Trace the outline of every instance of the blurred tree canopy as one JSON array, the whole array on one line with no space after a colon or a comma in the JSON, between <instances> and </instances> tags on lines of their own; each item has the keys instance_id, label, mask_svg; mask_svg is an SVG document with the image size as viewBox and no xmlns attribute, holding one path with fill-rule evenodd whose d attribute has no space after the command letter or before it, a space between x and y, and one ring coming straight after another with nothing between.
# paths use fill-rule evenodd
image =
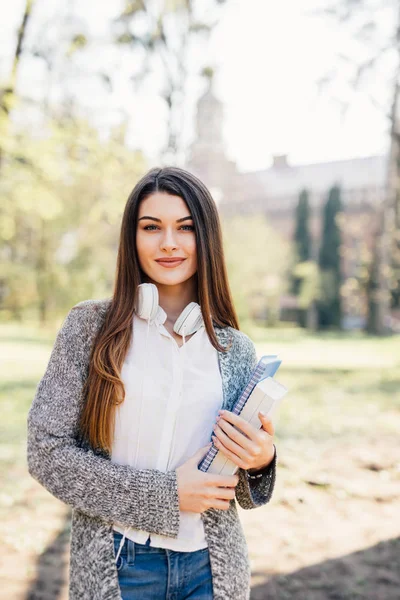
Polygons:
<instances>
[{"instance_id":1,"label":"blurred tree canopy","mask_svg":"<svg viewBox=\"0 0 400 600\"><path fill-rule=\"evenodd\" d=\"M153 94L164 99L170 115L166 117L167 143L165 148L160 135L160 163L168 157L170 163L181 148L179 135L182 130L187 78L191 76L203 78L207 71L206 55L200 53L200 60L191 73L187 61L192 39L201 37L206 41L218 19L224 0L209 0L206 6L187 0L162 3L150 11L145 1L125 2L122 11L108 22L108 34L93 35L88 24L71 5L60 2L46 11L43 4L34 0L25 0L18 25L9 74L4 76L0 84L0 300L2 318L21 319L28 315L39 316L42 323L64 312L80 299L109 295L112 288L121 217L128 195L139 178L149 167L142 152L127 145L126 134L133 119L141 118L121 106L122 120L116 125L99 127L86 106L78 85L80 81L98 91L98 82L102 83L105 100L114 93L119 70L112 68L130 53L132 69L129 81L136 92L148 84L147 78L154 74L161 62L163 76ZM17 84L24 61L43 65L42 80L37 89L21 92ZM97 60L100 48L103 60Z\"/></svg>"},{"instance_id":2,"label":"blurred tree canopy","mask_svg":"<svg viewBox=\"0 0 400 600\"><path fill-rule=\"evenodd\" d=\"M21 130L8 140L6 157L3 163L0 184L0 233L2 260L1 297L4 312L19 319L27 309L36 308L42 321L46 321L52 312L69 309L76 301L109 292L113 280L116 248L123 209L131 189L146 167L143 157L137 152L133 152L111 136L107 141L100 141L98 131L82 120L65 118L49 123L46 131L34 137Z\"/></svg>"},{"instance_id":3,"label":"blurred tree canopy","mask_svg":"<svg viewBox=\"0 0 400 600\"><path fill-rule=\"evenodd\" d=\"M222 223L228 274L234 297L236 307L240 321L244 322L257 315L262 318L265 308L264 322L270 325L276 324L279 319L280 297L287 290L288 282L288 273L291 257L291 245L278 234L269 223L265 215L253 215L249 216L237 215L233 217L226 217Z\"/></svg>"}]
</instances>

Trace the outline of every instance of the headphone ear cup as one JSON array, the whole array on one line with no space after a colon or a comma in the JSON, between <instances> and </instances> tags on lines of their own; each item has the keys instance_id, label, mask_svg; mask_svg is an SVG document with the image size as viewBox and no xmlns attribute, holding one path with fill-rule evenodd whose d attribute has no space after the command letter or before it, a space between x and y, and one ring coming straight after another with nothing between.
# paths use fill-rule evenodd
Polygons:
<instances>
[{"instance_id":1,"label":"headphone ear cup","mask_svg":"<svg viewBox=\"0 0 400 600\"><path fill-rule=\"evenodd\" d=\"M157 314L158 310L158 304L159 300L158 289L156 285L151 283L145 283L138 285L136 300L135 311L138 316L146 320L153 320Z\"/></svg>"},{"instance_id":2,"label":"headphone ear cup","mask_svg":"<svg viewBox=\"0 0 400 600\"><path fill-rule=\"evenodd\" d=\"M203 324L203 319L200 305L195 302L190 302L185 308L179 316L175 322L173 330L179 335L190 335L198 330Z\"/></svg>"}]
</instances>

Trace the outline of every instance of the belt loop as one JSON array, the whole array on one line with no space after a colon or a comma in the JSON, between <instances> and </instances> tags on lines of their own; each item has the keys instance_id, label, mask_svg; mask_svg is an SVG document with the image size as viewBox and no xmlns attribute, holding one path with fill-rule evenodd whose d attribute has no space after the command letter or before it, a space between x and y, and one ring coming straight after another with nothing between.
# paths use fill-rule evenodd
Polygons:
<instances>
[{"instance_id":1,"label":"belt loop","mask_svg":"<svg viewBox=\"0 0 400 600\"><path fill-rule=\"evenodd\" d=\"M132 540L127 538L127 563L131 565L133 565L135 561L135 542Z\"/></svg>"}]
</instances>

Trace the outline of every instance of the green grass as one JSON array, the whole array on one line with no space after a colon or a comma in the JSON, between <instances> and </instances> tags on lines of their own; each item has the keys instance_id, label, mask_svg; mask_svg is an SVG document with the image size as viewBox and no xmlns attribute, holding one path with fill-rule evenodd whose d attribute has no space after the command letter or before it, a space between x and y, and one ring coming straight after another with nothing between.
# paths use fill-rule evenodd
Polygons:
<instances>
[{"instance_id":1,"label":"green grass","mask_svg":"<svg viewBox=\"0 0 400 600\"><path fill-rule=\"evenodd\" d=\"M34 396L37 385L45 370L52 346L55 339L56 331L41 331L33 325L4 324L0 326L0 354L1 358L0 385L0 407L1 411L0 430L0 484L3 489L12 484L13 477L16 471L24 471L26 462L26 420L28 411Z\"/></svg>"},{"instance_id":2,"label":"green grass","mask_svg":"<svg viewBox=\"0 0 400 600\"><path fill-rule=\"evenodd\" d=\"M275 378L289 389L276 415L275 424L277 440L281 439L312 440L316 443L331 439L363 436L372 430L387 434L398 434L400 414L400 337L393 337L380 339L356 333L314 335L296 328L271 330L253 329L248 332L257 345L258 356L276 353L284 360ZM0 326L0 353L3 358L0 381L0 405L1 409L0 436L0 484L6 486L11 480L14 469L24 469L25 461L26 417L35 393L36 387L45 370L55 336L55 330L41 332L32 325L7 324Z\"/></svg>"},{"instance_id":3,"label":"green grass","mask_svg":"<svg viewBox=\"0 0 400 600\"><path fill-rule=\"evenodd\" d=\"M324 442L329 439L367 436L371 430L384 434L398 434L400 417L400 336L393 336L380 338L360 332L344 332L309 333L300 328L264 329L253 327L246 330L256 345L259 357L265 354L277 354L283 361L275 378L290 390L282 401L274 420L277 440L287 438L307 441Z\"/></svg>"}]
</instances>

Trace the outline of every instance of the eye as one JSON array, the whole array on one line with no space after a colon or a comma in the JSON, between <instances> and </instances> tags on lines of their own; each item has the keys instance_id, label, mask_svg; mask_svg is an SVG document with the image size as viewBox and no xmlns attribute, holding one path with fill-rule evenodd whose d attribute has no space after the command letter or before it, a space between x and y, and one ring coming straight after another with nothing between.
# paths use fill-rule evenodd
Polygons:
<instances>
[{"instance_id":1,"label":"eye","mask_svg":"<svg viewBox=\"0 0 400 600\"><path fill-rule=\"evenodd\" d=\"M152 229L149 228L157 228L157 226L155 225L148 225L143 228L145 230L151 231ZM185 227L189 228L189 231L194 231L194 226L188 225L184 225L180 228L185 228Z\"/></svg>"}]
</instances>

